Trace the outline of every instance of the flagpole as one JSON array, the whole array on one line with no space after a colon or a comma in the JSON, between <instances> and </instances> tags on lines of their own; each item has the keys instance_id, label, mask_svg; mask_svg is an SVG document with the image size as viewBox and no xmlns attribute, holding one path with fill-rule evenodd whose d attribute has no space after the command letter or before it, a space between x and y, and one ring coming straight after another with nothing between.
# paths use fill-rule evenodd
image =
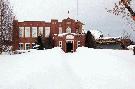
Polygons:
<instances>
[{"instance_id":1,"label":"flagpole","mask_svg":"<svg viewBox=\"0 0 135 89\"><path fill-rule=\"evenodd\" d=\"M78 0L77 1L77 21L78 19Z\"/></svg>"}]
</instances>

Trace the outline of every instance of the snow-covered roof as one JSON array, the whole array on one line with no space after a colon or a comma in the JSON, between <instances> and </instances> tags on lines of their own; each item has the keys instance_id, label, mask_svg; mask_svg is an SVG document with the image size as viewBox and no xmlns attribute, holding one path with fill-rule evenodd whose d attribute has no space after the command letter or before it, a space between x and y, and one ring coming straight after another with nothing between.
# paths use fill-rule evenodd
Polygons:
<instances>
[{"instance_id":1,"label":"snow-covered roof","mask_svg":"<svg viewBox=\"0 0 135 89\"><path fill-rule=\"evenodd\" d=\"M58 34L59 37L60 35L60 37L64 36L68 34L75 35L77 35L77 33L61 33L63 34Z\"/></svg>"},{"instance_id":2,"label":"snow-covered roof","mask_svg":"<svg viewBox=\"0 0 135 89\"><path fill-rule=\"evenodd\" d=\"M96 30L90 30L91 33L95 38L96 39L100 38L101 34L102 35L104 34L100 31Z\"/></svg>"},{"instance_id":3,"label":"snow-covered roof","mask_svg":"<svg viewBox=\"0 0 135 89\"><path fill-rule=\"evenodd\" d=\"M101 37L103 38L98 38L101 39L118 39L122 37Z\"/></svg>"},{"instance_id":4,"label":"snow-covered roof","mask_svg":"<svg viewBox=\"0 0 135 89\"><path fill-rule=\"evenodd\" d=\"M90 30L91 34L96 38L94 39L118 39L122 37L104 37L103 33L101 31L95 30ZM101 37L102 34L103 37Z\"/></svg>"}]
</instances>

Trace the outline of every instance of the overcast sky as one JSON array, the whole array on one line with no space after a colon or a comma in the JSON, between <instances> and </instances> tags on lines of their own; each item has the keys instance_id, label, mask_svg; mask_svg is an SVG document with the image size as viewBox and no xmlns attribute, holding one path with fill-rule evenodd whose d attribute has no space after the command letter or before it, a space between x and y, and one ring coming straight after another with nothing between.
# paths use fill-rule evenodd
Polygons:
<instances>
[{"instance_id":1,"label":"overcast sky","mask_svg":"<svg viewBox=\"0 0 135 89\"><path fill-rule=\"evenodd\" d=\"M71 18L80 20L82 22L85 24L85 28L86 30L90 30L93 29L102 31L105 35L116 36L121 36L124 30L132 34L132 40L134 35L134 39L135 37L135 31L133 31L124 19L121 18L121 16L116 16L107 12L105 9L106 8L111 8L113 7L115 2L118 2L118 0L78 0L78 9L79 13L77 18L77 0L10 0L14 8L14 12L16 16L19 21L32 20L38 20L47 21L51 21L51 19L57 19L60 21L63 19L67 18L69 16ZM68 15L68 9L70 12L70 14Z\"/></svg>"}]
</instances>

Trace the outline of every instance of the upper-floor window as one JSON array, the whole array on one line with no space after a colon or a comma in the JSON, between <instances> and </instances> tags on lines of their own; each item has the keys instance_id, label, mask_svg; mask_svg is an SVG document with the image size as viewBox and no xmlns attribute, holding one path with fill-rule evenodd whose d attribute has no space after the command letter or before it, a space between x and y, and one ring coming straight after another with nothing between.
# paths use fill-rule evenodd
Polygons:
<instances>
[{"instance_id":1,"label":"upper-floor window","mask_svg":"<svg viewBox=\"0 0 135 89\"><path fill-rule=\"evenodd\" d=\"M37 27L32 27L32 37L37 37Z\"/></svg>"},{"instance_id":2,"label":"upper-floor window","mask_svg":"<svg viewBox=\"0 0 135 89\"><path fill-rule=\"evenodd\" d=\"M39 27L38 30L38 35L43 35L43 27Z\"/></svg>"},{"instance_id":3,"label":"upper-floor window","mask_svg":"<svg viewBox=\"0 0 135 89\"><path fill-rule=\"evenodd\" d=\"M66 30L66 33L71 33L71 28L69 26Z\"/></svg>"},{"instance_id":4,"label":"upper-floor window","mask_svg":"<svg viewBox=\"0 0 135 89\"><path fill-rule=\"evenodd\" d=\"M25 37L30 37L30 27L25 27Z\"/></svg>"},{"instance_id":5,"label":"upper-floor window","mask_svg":"<svg viewBox=\"0 0 135 89\"><path fill-rule=\"evenodd\" d=\"M52 24L57 24L57 22L52 22Z\"/></svg>"},{"instance_id":6,"label":"upper-floor window","mask_svg":"<svg viewBox=\"0 0 135 89\"><path fill-rule=\"evenodd\" d=\"M24 27L19 27L19 37L24 37Z\"/></svg>"},{"instance_id":7,"label":"upper-floor window","mask_svg":"<svg viewBox=\"0 0 135 89\"><path fill-rule=\"evenodd\" d=\"M62 34L62 27L59 27L59 34Z\"/></svg>"},{"instance_id":8,"label":"upper-floor window","mask_svg":"<svg viewBox=\"0 0 135 89\"><path fill-rule=\"evenodd\" d=\"M50 27L45 27L45 37L49 37L50 35Z\"/></svg>"},{"instance_id":9,"label":"upper-floor window","mask_svg":"<svg viewBox=\"0 0 135 89\"><path fill-rule=\"evenodd\" d=\"M1 27L1 17L2 17L0 12L0 27ZM1 12L1 11L0 11Z\"/></svg>"},{"instance_id":10,"label":"upper-floor window","mask_svg":"<svg viewBox=\"0 0 135 89\"><path fill-rule=\"evenodd\" d=\"M80 30L76 29L76 33L79 33L79 31Z\"/></svg>"}]
</instances>

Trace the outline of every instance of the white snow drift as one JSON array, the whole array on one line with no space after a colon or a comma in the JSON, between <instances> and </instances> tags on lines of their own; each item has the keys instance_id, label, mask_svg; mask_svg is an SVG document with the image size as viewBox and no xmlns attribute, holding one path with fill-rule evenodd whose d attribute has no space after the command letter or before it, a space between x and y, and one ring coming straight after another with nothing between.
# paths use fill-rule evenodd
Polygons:
<instances>
[{"instance_id":1,"label":"white snow drift","mask_svg":"<svg viewBox=\"0 0 135 89\"><path fill-rule=\"evenodd\" d=\"M73 53L65 53L59 48L55 48L51 50L46 50L42 51L38 50L31 50L31 52L25 53L18 55L0 55L0 89L135 89L135 57L132 52L131 50L121 50L95 49L81 48L77 49L77 52Z\"/></svg>"}]
</instances>

